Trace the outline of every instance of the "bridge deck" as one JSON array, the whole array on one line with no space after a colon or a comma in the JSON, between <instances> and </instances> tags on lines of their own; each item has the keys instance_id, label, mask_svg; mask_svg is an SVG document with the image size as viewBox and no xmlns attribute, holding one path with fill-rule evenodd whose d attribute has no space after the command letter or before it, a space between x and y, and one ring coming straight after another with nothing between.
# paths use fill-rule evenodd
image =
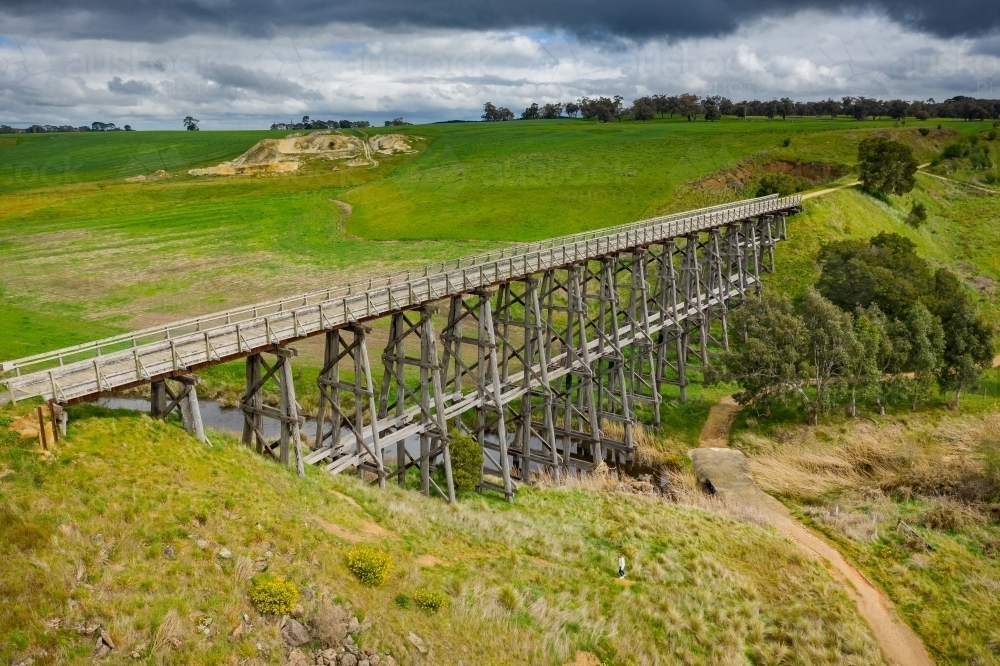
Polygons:
<instances>
[{"instance_id":1,"label":"bridge deck","mask_svg":"<svg viewBox=\"0 0 1000 666\"><path fill-rule=\"evenodd\" d=\"M753 217L796 210L801 204L801 196L783 197L772 196L659 217L610 228L523 245L278 300L220 312L0 364L0 372L15 375L6 380L9 401L39 396L65 404L89 400L106 394L243 357L356 322L369 321L438 300L530 276L540 272L735 223Z\"/></svg>"}]
</instances>

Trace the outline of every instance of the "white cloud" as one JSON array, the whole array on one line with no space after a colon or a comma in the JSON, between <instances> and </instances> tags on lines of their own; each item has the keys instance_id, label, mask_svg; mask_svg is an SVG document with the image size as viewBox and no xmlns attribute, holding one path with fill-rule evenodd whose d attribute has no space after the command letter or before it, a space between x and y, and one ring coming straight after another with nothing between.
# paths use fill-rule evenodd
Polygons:
<instances>
[{"instance_id":1,"label":"white cloud","mask_svg":"<svg viewBox=\"0 0 1000 666\"><path fill-rule=\"evenodd\" d=\"M582 41L566 33L421 29L387 31L352 25L337 25L265 39L194 35L157 44L94 40L60 41L0 39L0 108L5 109L4 123L87 123L98 119L141 128L180 127L180 119L190 113L202 119L203 128L258 127L306 114L320 118L364 118L376 123L400 115L414 121L477 117L485 100L519 111L532 102L567 101L583 95L623 95L627 101L642 94L692 92L741 99L789 96L802 99L863 95L910 99L956 95L1000 96L1000 61L990 41L936 38L913 32L876 14L821 13L809 10L780 20L764 19L724 37L636 43L619 40L616 47Z\"/></svg>"}]
</instances>

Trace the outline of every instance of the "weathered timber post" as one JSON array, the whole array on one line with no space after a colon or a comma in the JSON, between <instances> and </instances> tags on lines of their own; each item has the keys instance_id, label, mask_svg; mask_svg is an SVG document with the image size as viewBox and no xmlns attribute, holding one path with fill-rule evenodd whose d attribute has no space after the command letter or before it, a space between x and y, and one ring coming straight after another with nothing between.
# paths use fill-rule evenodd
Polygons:
<instances>
[{"instance_id":1,"label":"weathered timber post","mask_svg":"<svg viewBox=\"0 0 1000 666\"><path fill-rule=\"evenodd\" d=\"M289 444L293 444L295 452L296 470L299 476L304 476L304 466L300 433L300 421L292 372L291 359L297 355L297 350L290 348L278 348L273 352L278 358L276 365L280 366L280 373L278 377L281 394L280 420L279 461L282 465L287 466L290 460Z\"/></svg>"},{"instance_id":2,"label":"weathered timber post","mask_svg":"<svg viewBox=\"0 0 1000 666\"><path fill-rule=\"evenodd\" d=\"M480 423L484 423L486 416L486 401L491 402L496 418L496 425L499 449L499 463L503 485L502 491L508 502L513 501L513 487L511 478L506 423L497 358L497 344L491 304L491 292L483 291L476 294L479 301L478 306L480 364L478 382L483 393L482 407L480 407ZM481 443L485 443L485 433L480 428Z\"/></svg>"},{"instance_id":3,"label":"weathered timber post","mask_svg":"<svg viewBox=\"0 0 1000 666\"><path fill-rule=\"evenodd\" d=\"M655 356L655 346L651 332L650 311L650 291L647 276L649 253L647 248L638 248L632 251L625 321L632 329L632 340L627 357L629 390L632 401L641 401L650 404L653 412L654 426L659 428L661 419L660 412L661 400L656 376L657 368ZM649 397L645 395L644 390L649 390Z\"/></svg>"},{"instance_id":4,"label":"weathered timber post","mask_svg":"<svg viewBox=\"0 0 1000 666\"><path fill-rule=\"evenodd\" d=\"M524 352L522 386L529 389L522 398L521 408L523 427L521 434L522 466L522 480L530 483L531 447L531 438L535 428L534 413L541 410L540 432L538 436L543 446L541 463L550 467L557 483L561 480L564 458L559 454L555 430L555 400L549 377L549 359L545 322L542 314L539 296L539 281L535 278L528 278L525 282L524 303ZM532 405L535 396L541 401L538 406ZM533 383L537 383L537 389L529 390ZM545 447L549 450L546 456Z\"/></svg>"},{"instance_id":5,"label":"weathered timber post","mask_svg":"<svg viewBox=\"0 0 1000 666\"><path fill-rule=\"evenodd\" d=\"M655 292L650 301L651 305L656 308L660 318L660 330L657 337L656 358L657 365L656 374L657 389L662 394L661 386L665 384L678 385L680 402L686 402L686 393L687 379L686 374L687 340L683 324L681 320L683 303L676 266L676 257L683 257L674 239L664 241L656 255L656 270ZM675 363L671 363L669 359L672 351L675 355ZM674 379L667 377L670 370L676 375Z\"/></svg>"},{"instance_id":6,"label":"weathered timber post","mask_svg":"<svg viewBox=\"0 0 1000 666\"><path fill-rule=\"evenodd\" d=\"M596 406L597 422L601 443L601 458L594 461L598 465L609 449L617 449L629 456L633 454L632 433L633 417L628 389L625 380L624 368L625 360L619 333L620 326L618 285L616 280L618 257L606 257L601 259L597 273L590 273L598 291L591 298L597 301L597 318L591 321L597 343L594 359L594 388L596 395ZM620 422L623 432L622 441L608 439L605 425L607 421Z\"/></svg>"},{"instance_id":7,"label":"weathered timber post","mask_svg":"<svg viewBox=\"0 0 1000 666\"><path fill-rule=\"evenodd\" d=\"M420 311L420 334L421 350L420 371L421 375L420 402L422 415L428 423L433 423L436 437L432 438L432 433L426 429L421 436L421 489L427 495L432 481L430 477L430 462L438 453L442 454L445 470L447 493L446 499L450 503L455 503L455 493L453 480L441 375L442 370L439 362L431 309L423 306ZM434 410L432 415L431 410L429 391L433 392ZM438 446L432 448L435 438Z\"/></svg>"},{"instance_id":8,"label":"weathered timber post","mask_svg":"<svg viewBox=\"0 0 1000 666\"><path fill-rule=\"evenodd\" d=\"M270 448L263 434L263 420L262 371L264 363L260 354L252 354L246 358L246 388L245 393L240 403L244 416L243 444L262 455L266 449L270 453Z\"/></svg>"},{"instance_id":9,"label":"weathered timber post","mask_svg":"<svg viewBox=\"0 0 1000 666\"><path fill-rule=\"evenodd\" d=\"M159 380L151 382L151 399L150 416L154 418L164 418L167 414L167 389L165 380Z\"/></svg>"},{"instance_id":10,"label":"weathered timber post","mask_svg":"<svg viewBox=\"0 0 1000 666\"><path fill-rule=\"evenodd\" d=\"M328 448L334 456L341 450L341 420L339 411L340 401L339 361L342 357L339 348L341 338L339 330L326 331L325 341L324 364L317 378L317 385L319 392L319 396L317 412L317 425L315 441L315 450L319 451ZM326 426L328 419L331 425L331 430L327 433ZM324 444L329 437L331 441L329 447Z\"/></svg>"},{"instance_id":11,"label":"weathered timber post","mask_svg":"<svg viewBox=\"0 0 1000 666\"><path fill-rule=\"evenodd\" d=\"M513 491L505 406L502 400L501 364L498 358L499 349L493 316L492 293L484 290L472 293L476 301L470 303L461 295L451 297L448 321L442 332L444 354L442 367L443 389L453 403L462 399L464 378L473 381L477 398L475 435L486 459L494 465L501 474L504 483L500 486L485 481L484 470L480 470L479 489L492 488L503 493L510 502L513 497ZM476 337L464 336L463 322L468 319L475 324ZM472 364L464 358L462 352L465 345L474 347L476 359ZM488 440L488 430L494 427L498 436L495 448ZM497 456L493 457L492 450L497 450Z\"/></svg>"},{"instance_id":12,"label":"weathered timber post","mask_svg":"<svg viewBox=\"0 0 1000 666\"><path fill-rule=\"evenodd\" d=\"M183 398L180 403L180 407L182 415L182 422L185 430L194 435L200 442L211 445L205 433L196 389L199 379L196 375L182 375L175 379L184 386L183 393Z\"/></svg>"},{"instance_id":13,"label":"weathered timber post","mask_svg":"<svg viewBox=\"0 0 1000 666\"><path fill-rule=\"evenodd\" d=\"M586 459L583 449L588 449L591 465L596 467L603 459L600 425L597 413L593 358L588 343L588 314L584 291L584 266L577 264L568 267L565 288L567 304L564 309L554 305L554 291L549 292L550 323L554 311L561 310L566 313L567 321L565 333L559 337L563 347L565 374L563 388L558 392L563 408L564 459L569 461L574 437L579 440L580 454ZM573 400L574 394L577 399L575 405ZM578 383L574 387L574 378Z\"/></svg>"}]
</instances>

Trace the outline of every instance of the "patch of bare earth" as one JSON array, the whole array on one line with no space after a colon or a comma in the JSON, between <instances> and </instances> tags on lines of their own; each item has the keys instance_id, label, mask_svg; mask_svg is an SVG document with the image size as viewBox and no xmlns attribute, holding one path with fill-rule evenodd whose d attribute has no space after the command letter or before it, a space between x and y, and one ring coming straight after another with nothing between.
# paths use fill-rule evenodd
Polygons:
<instances>
[{"instance_id":1,"label":"patch of bare earth","mask_svg":"<svg viewBox=\"0 0 1000 666\"><path fill-rule=\"evenodd\" d=\"M573 661L565 663L563 666L601 666L601 663L598 657L594 654L590 652L581 651L576 653Z\"/></svg>"},{"instance_id":2,"label":"patch of bare earth","mask_svg":"<svg viewBox=\"0 0 1000 666\"><path fill-rule=\"evenodd\" d=\"M346 527L314 515L310 518L323 530L349 543L354 543L395 537L394 534L377 524L363 519L357 521L357 526L352 528Z\"/></svg>"},{"instance_id":3,"label":"patch of bare earth","mask_svg":"<svg viewBox=\"0 0 1000 666\"><path fill-rule=\"evenodd\" d=\"M188 170L189 175L202 176L220 175L228 176L294 173L299 169L304 159L344 160L349 167L370 165L369 151L375 151L386 155L415 152L410 145L411 138L397 134L371 136L366 142L359 138L334 131L316 131L304 136L295 134L281 139L263 139L234 160L224 162L216 166Z\"/></svg>"}]
</instances>

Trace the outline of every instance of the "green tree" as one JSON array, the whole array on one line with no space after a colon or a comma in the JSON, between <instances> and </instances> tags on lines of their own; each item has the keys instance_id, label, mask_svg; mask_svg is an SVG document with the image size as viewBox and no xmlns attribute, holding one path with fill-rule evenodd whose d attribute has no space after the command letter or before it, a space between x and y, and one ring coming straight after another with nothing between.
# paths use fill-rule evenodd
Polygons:
<instances>
[{"instance_id":1,"label":"green tree","mask_svg":"<svg viewBox=\"0 0 1000 666\"><path fill-rule=\"evenodd\" d=\"M993 330L978 311L961 280L953 273L945 269L939 269L935 274L935 291L929 299L933 313L940 319L944 332L944 347L938 377L942 390L954 390L957 405L963 390L976 387L984 370L992 366L994 355Z\"/></svg>"},{"instance_id":2,"label":"green tree","mask_svg":"<svg viewBox=\"0 0 1000 666\"><path fill-rule=\"evenodd\" d=\"M866 191L884 195L891 194L902 195L912 190L915 184L915 175L917 168L917 163L910 148L901 143L881 137L876 136L864 139L859 143L858 154L860 178Z\"/></svg>"},{"instance_id":3,"label":"green tree","mask_svg":"<svg viewBox=\"0 0 1000 666\"><path fill-rule=\"evenodd\" d=\"M940 322L922 303L916 303L905 315L903 322L905 326L906 341L909 346L905 369L912 374L910 386L911 409L915 410L921 401L926 400L933 394L945 347L944 332Z\"/></svg>"},{"instance_id":4,"label":"green tree","mask_svg":"<svg viewBox=\"0 0 1000 666\"><path fill-rule=\"evenodd\" d=\"M866 308L875 303L889 318L898 318L924 295L930 292L933 284L933 273L928 263L916 254L916 244L899 234L884 232L868 240L849 240L832 242L822 247L817 257L822 272L816 286L820 293L846 311L853 311L858 307Z\"/></svg>"},{"instance_id":5,"label":"green tree","mask_svg":"<svg viewBox=\"0 0 1000 666\"><path fill-rule=\"evenodd\" d=\"M723 356L718 379L737 382L741 388L733 397L740 405L751 405L769 415L773 406L786 400L791 393L797 392L804 397L808 412L809 400L802 387L808 379L807 361L801 355L808 333L802 318L795 313L791 301L785 296L765 292L759 297L753 297L733 313L734 330L744 332Z\"/></svg>"},{"instance_id":6,"label":"green tree","mask_svg":"<svg viewBox=\"0 0 1000 666\"><path fill-rule=\"evenodd\" d=\"M893 361L893 346L889 331L889 321L875 304L866 309L858 308L853 318L854 346L849 356L845 371L845 383L849 394L848 415L853 418L857 416L857 402L858 398L875 400L880 412L884 415L883 378Z\"/></svg>"},{"instance_id":7,"label":"green tree","mask_svg":"<svg viewBox=\"0 0 1000 666\"><path fill-rule=\"evenodd\" d=\"M918 202L913 205L906 219L906 223L910 226L916 229L923 225L927 219L927 213L926 208L923 203Z\"/></svg>"},{"instance_id":8,"label":"green tree","mask_svg":"<svg viewBox=\"0 0 1000 666\"><path fill-rule=\"evenodd\" d=\"M856 354L858 343L854 333L853 319L850 313L842 310L818 293L813 287L808 287L800 308L801 316L806 330L804 355L808 360L812 373L811 382L815 391L815 401L805 400L810 423L815 426L821 413L831 405L832 397L829 388L833 380L850 374L852 355Z\"/></svg>"}]
</instances>

